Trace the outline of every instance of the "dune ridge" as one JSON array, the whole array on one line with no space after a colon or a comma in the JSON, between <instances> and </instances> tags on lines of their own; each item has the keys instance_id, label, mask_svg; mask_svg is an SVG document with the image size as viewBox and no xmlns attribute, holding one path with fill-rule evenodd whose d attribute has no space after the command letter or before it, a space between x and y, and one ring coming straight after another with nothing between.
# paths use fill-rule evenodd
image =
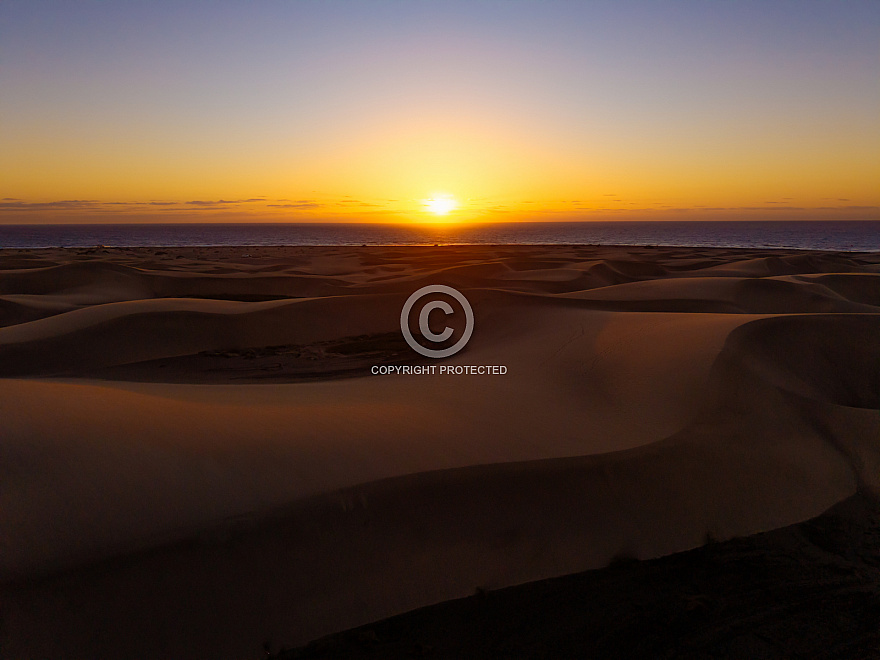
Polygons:
<instances>
[{"instance_id":1,"label":"dune ridge","mask_svg":"<svg viewBox=\"0 0 880 660\"><path fill-rule=\"evenodd\" d=\"M804 521L855 494L880 495L880 255L670 248L447 246L432 248L113 249L100 258L79 251L8 251L0 255L0 519L0 649L17 657L255 657L266 638L293 644L422 606L496 588L605 566L617 557L652 558ZM467 348L444 364L507 364L505 378L372 376L371 363L417 363L394 336L401 306L409 293L429 282L460 288L474 307L477 328ZM345 359L346 368L330 379L308 366Z\"/></svg>"}]
</instances>

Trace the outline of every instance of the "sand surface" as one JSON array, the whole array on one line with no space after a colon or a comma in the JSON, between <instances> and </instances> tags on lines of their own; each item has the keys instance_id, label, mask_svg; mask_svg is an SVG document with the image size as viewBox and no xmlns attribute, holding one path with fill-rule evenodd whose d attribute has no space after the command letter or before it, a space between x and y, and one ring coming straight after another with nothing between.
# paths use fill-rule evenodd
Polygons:
<instances>
[{"instance_id":1,"label":"sand surface","mask_svg":"<svg viewBox=\"0 0 880 660\"><path fill-rule=\"evenodd\" d=\"M880 484L880 254L688 248L443 246L409 247L0 250L0 657L257 658L265 645L300 644L323 635L473 593L606 566L619 556L648 559L802 522L853 496L877 497ZM399 312L410 293L427 284L446 284L464 292L474 309L475 331L465 350L440 362L416 355L400 337ZM372 365L506 365L505 375L371 375Z\"/></svg>"},{"instance_id":2,"label":"sand surface","mask_svg":"<svg viewBox=\"0 0 880 660\"><path fill-rule=\"evenodd\" d=\"M708 544L693 550L641 562L623 556L606 568L495 590L478 590L470 597L444 602L312 641L301 647L271 653L272 660L298 660L309 658L408 660L415 658L438 660L477 660L553 658L692 660L788 660L799 658L830 660L875 659L880 653L880 501L857 494L811 520L769 532Z\"/></svg>"}]
</instances>

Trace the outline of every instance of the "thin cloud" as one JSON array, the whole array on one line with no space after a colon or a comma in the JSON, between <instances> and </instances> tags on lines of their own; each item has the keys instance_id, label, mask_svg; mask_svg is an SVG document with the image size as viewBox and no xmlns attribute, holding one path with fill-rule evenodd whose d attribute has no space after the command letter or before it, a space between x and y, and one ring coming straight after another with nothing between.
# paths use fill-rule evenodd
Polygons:
<instances>
[{"instance_id":1,"label":"thin cloud","mask_svg":"<svg viewBox=\"0 0 880 660\"><path fill-rule=\"evenodd\" d=\"M876 206L868 206L848 205L843 206L835 206L817 207L817 209L822 210L844 210L867 211L880 211L880 207Z\"/></svg>"},{"instance_id":2,"label":"thin cloud","mask_svg":"<svg viewBox=\"0 0 880 660\"><path fill-rule=\"evenodd\" d=\"M801 211L806 209L804 207L784 206L778 206L774 207L734 207L727 210L735 211Z\"/></svg>"},{"instance_id":3,"label":"thin cloud","mask_svg":"<svg viewBox=\"0 0 880 660\"><path fill-rule=\"evenodd\" d=\"M246 198L248 199L226 200L222 199L213 201L197 200L186 201L184 204L202 206L211 206L222 205L237 204L261 202L265 201L265 198Z\"/></svg>"},{"instance_id":4,"label":"thin cloud","mask_svg":"<svg viewBox=\"0 0 880 660\"><path fill-rule=\"evenodd\" d=\"M314 201L306 200L301 200L303 201L281 204L268 204L267 207L280 208L305 209L311 209L324 208L325 205Z\"/></svg>"},{"instance_id":5,"label":"thin cloud","mask_svg":"<svg viewBox=\"0 0 880 660\"><path fill-rule=\"evenodd\" d=\"M227 205L211 206L204 205L206 206L199 206L193 209L176 207L177 206L169 207L164 207L157 210L164 212L178 213L182 212L187 213L208 210L228 210L231 208Z\"/></svg>"},{"instance_id":6,"label":"thin cloud","mask_svg":"<svg viewBox=\"0 0 880 660\"><path fill-rule=\"evenodd\" d=\"M0 205L0 209L29 210L62 210L93 209L97 208L102 204L97 200L64 200L49 202L24 202L19 200L9 201L4 200Z\"/></svg>"}]
</instances>

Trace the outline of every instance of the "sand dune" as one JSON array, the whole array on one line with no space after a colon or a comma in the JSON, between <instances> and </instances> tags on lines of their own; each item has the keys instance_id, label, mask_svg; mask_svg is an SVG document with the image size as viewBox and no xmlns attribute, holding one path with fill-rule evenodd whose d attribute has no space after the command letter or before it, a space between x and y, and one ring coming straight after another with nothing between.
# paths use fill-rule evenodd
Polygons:
<instances>
[{"instance_id":1,"label":"sand dune","mask_svg":"<svg viewBox=\"0 0 880 660\"><path fill-rule=\"evenodd\" d=\"M880 496L880 255L668 248L448 246L432 248L209 248L88 251L8 251L0 255L0 617L0 655L12 657L258 657L265 641L290 644L472 592L605 566L618 557L652 558L809 519L857 492ZM399 311L409 294L425 284L447 284L464 292L474 309L477 329L464 351L437 363L419 357L399 337ZM370 365L425 364L508 366L505 376L375 376Z\"/></svg>"}]
</instances>

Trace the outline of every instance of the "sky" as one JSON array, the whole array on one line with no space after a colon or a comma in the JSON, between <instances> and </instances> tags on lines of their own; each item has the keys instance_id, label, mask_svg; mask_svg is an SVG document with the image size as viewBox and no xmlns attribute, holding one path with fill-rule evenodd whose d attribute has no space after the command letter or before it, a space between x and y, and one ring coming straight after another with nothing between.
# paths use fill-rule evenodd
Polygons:
<instances>
[{"instance_id":1,"label":"sky","mask_svg":"<svg viewBox=\"0 0 880 660\"><path fill-rule=\"evenodd\" d=\"M880 219L880 1L704 1L350 0L231 2L102 2L3 0L0 11L0 223L133 222L436 222L640 220Z\"/></svg>"}]
</instances>

